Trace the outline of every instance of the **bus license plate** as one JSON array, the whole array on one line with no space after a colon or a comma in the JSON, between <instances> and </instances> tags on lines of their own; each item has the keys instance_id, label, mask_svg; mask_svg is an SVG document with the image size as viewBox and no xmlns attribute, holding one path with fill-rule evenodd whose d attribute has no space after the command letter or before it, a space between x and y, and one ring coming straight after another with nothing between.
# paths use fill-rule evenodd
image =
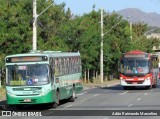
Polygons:
<instances>
[{"instance_id":1,"label":"bus license plate","mask_svg":"<svg viewBox=\"0 0 160 119\"><path fill-rule=\"evenodd\" d=\"M24 102L31 102L31 99L24 99Z\"/></svg>"},{"instance_id":2,"label":"bus license plate","mask_svg":"<svg viewBox=\"0 0 160 119\"><path fill-rule=\"evenodd\" d=\"M133 82L132 84L137 84L137 82Z\"/></svg>"}]
</instances>

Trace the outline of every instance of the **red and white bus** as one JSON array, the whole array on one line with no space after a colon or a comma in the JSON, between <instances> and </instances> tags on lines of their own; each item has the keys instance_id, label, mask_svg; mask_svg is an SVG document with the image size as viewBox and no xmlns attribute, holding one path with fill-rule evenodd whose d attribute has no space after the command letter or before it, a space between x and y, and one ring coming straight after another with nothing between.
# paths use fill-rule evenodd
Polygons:
<instances>
[{"instance_id":1,"label":"red and white bus","mask_svg":"<svg viewBox=\"0 0 160 119\"><path fill-rule=\"evenodd\" d=\"M157 81L159 77L158 74L159 69L158 68L158 55L154 54L150 54L145 52L143 52L139 50L135 50L133 51L124 53L121 58L120 61L120 81L121 87L122 85L124 89L127 89L131 87L135 87L142 86L150 88L156 88L157 84Z\"/></svg>"}]
</instances>

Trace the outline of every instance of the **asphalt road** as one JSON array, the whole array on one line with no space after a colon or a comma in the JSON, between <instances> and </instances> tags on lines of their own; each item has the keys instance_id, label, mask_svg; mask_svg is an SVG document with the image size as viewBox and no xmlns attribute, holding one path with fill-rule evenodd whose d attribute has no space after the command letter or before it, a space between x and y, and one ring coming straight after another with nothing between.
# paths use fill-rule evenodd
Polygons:
<instances>
[{"instance_id":1,"label":"asphalt road","mask_svg":"<svg viewBox=\"0 0 160 119\"><path fill-rule=\"evenodd\" d=\"M90 88L85 90L79 94L77 94L77 99L73 102L69 102L66 100L61 101L61 103L58 108L48 108L43 105L35 106L31 106L27 107L23 110L16 110L13 106L11 109L7 109L7 110L18 111L26 112L27 111L31 111L36 112L37 110L41 112L43 116L38 118L46 118L73 119L82 119L80 118L88 119L92 118L93 119L122 119L127 118L125 119L131 118L148 119L153 118L151 119L156 119L160 118L160 84L160 80L159 80L157 88L148 89L142 88L138 88L127 90L123 90L123 88L119 85L112 86L108 87L96 87Z\"/></svg>"}]
</instances>

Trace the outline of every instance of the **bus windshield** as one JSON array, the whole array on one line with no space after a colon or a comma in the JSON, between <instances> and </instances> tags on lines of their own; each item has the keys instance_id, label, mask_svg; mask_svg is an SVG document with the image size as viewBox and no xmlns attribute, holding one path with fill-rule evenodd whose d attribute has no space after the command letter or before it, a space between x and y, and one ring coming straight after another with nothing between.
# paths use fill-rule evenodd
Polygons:
<instances>
[{"instance_id":1,"label":"bus windshield","mask_svg":"<svg viewBox=\"0 0 160 119\"><path fill-rule=\"evenodd\" d=\"M120 67L120 69L121 73L130 74L145 74L149 72L149 64L148 60L142 59L123 59L125 60L121 60Z\"/></svg>"},{"instance_id":2,"label":"bus windshield","mask_svg":"<svg viewBox=\"0 0 160 119\"><path fill-rule=\"evenodd\" d=\"M49 82L49 78L48 73L49 75L48 66L49 65L43 64L36 64L32 65L8 65L7 68L7 83L6 81L7 85L15 86L14 85L18 86L16 85L39 85L48 84Z\"/></svg>"}]
</instances>

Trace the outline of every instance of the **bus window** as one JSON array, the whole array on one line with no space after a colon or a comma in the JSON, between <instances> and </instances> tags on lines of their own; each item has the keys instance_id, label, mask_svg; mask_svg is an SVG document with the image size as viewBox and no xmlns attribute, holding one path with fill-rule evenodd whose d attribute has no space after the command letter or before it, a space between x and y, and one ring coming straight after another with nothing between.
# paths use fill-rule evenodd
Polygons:
<instances>
[{"instance_id":1,"label":"bus window","mask_svg":"<svg viewBox=\"0 0 160 119\"><path fill-rule=\"evenodd\" d=\"M54 73L56 74L54 74L56 77L59 76L59 63L58 59L59 58L55 59L55 72Z\"/></svg>"},{"instance_id":2,"label":"bus window","mask_svg":"<svg viewBox=\"0 0 160 119\"><path fill-rule=\"evenodd\" d=\"M130 59L125 59L127 60L122 60L121 63L121 72L128 73L133 73L135 68L134 65L134 60Z\"/></svg>"},{"instance_id":3,"label":"bus window","mask_svg":"<svg viewBox=\"0 0 160 119\"><path fill-rule=\"evenodd\" d=\"M21 66L13 65L9 65L7 66L7 70L8 76L6 80L7 80L7 85L38 85L45 84L49 83L48 72L48 65L42 64L38 65L25 65Z\"/></svg>"},{"instance_id":4,"label":"bus window","mask_svg":"<svg viewBox=\"0 0 160 119\"><path fill-rule=\"evenodd\" d=\"M147 60L136 60L136 68L139 74L140 73L145 73L149 72L149 68L147 67L149 67L148 62Z\"/></svg>"},{"instance_id":5,"label":"bus window","mask_svg":"<svg viewBox=\"0 0 160 119\"><path fill-rule=\"evenodd\" d=\"M54 75L55 71L54 70L54 62L52 58L50 58L50 71L49 75L50 73L50 78L53 85L54 79Z\"/></svg>"}]
</instances>

